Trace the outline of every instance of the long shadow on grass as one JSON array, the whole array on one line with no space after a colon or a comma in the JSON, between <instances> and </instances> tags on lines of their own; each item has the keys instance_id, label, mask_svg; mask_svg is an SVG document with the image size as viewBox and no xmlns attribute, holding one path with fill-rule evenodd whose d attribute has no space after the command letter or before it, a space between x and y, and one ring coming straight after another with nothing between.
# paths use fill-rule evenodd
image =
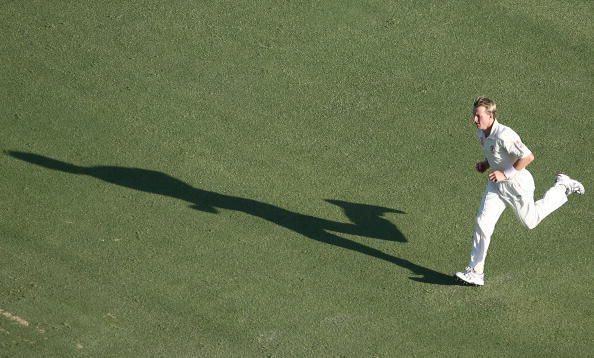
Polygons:
<instances>
[{"instance_id":1,"label":"long shadow on grass","mask_svg":"<svg viewBox=\"0 0 594 358\"><path fill-rule=\"evenodd\" d=\"M140 191L172 197L189 202L191 208L208 213L218 213L220 209L238 211L260 218L298 233L313 240L351 250L392 263L409 270L413 273L423 277L411 277L412 280L428 283L446 285L456 284L452 277L413 263L408 260L392 256L381 251L336 235L335 233L342 233L400 242L408 241L397 227L381 216L386 213L404 213L395 209L336 200L325 200L340 207L352 223L344 223L319 218L294 212L269 204L250 199L232 196L195 188L180 180L160 172L145 169L108 166L83 167L35 154L8 150L7 154L15 158L50 169L78 175L87 175L114 184Z\"/></svg>"}]
</instances>

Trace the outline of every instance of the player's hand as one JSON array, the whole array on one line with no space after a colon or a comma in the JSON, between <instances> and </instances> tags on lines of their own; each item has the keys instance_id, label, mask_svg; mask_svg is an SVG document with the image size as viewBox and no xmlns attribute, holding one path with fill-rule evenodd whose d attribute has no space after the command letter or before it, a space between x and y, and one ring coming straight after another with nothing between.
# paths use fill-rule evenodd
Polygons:
<instances>
[{"instance_id":1,"label":"player's hand","mask_svg":"<svg viewBox=\"0 0 594 358\"><path fill-rule=\"evenodd\" d=\"M502 171L492 171L489 175L489 180L493 182L496 182L503 181L507 179L505 175Z\"/></svg>"},{"instance_id":2,"label":"player's hand","mask_svg":"<svg viewBox=\"0 0 594 358\"><path fill-rule=\"evenodd\" d=\"M480 173L484 173L489 167L488 162L484 161L480 161L482 162L478 162L475 167L478 172Z\"/></svg>"}]
</instances>

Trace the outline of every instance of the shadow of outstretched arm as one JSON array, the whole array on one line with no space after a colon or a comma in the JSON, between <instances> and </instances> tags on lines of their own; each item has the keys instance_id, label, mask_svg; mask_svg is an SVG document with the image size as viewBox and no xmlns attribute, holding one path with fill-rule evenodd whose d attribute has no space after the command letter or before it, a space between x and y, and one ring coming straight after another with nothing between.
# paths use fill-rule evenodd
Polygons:
<instances>
[{"instance_id":1,"label":"shadow of outstretched arm","mask_svg":"<svg viewBox=\"0 0 594 358\"><path fill-rule=\"evenodd\" d=\"M339 232L391 241L406 242L406 238L394 224L383 217L387 213L392 213L405 214L404 212L396 209L388 208L357 203L353 203L339 200L333 200L325 199L326 202L336 205L342 208L346 216L350 220L352 224L346 224L331 222L327 222L327 228L332 231Z\"/></svg>"}]
</instances>

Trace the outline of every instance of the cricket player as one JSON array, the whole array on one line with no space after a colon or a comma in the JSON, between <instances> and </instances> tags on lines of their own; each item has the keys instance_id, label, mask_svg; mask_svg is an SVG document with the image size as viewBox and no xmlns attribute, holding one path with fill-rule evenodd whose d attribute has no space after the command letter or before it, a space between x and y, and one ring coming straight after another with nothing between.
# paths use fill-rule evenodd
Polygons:
<instances>
[{"instance_id":1,"label":"cricket player","mask_svg":"<svg viewBox=\"0 0 594 358\"><path fill-rule=\"evenodd\" d=\"M534 193L535 187L532 175L526 168L535 158L532 152L524 145L516 132L497 121L495 102L485 97L478 97L473 103L473 121L477 128L477 135L486 159L476 164L476 170L481 173L488 171L488 182L476 217L473 242L469 264L465 271L456 273L456 277L466 283L478 286L484 286L484 266L492 234L499 217L507 206L511 207L522 224L529 229L533 229L547 216L567 202L567 196L573 193L584 194L585 190L582 184L564 174L557 174L555 184L547 191L542 199L534 202Z\"/></svg>"}]
</instances>

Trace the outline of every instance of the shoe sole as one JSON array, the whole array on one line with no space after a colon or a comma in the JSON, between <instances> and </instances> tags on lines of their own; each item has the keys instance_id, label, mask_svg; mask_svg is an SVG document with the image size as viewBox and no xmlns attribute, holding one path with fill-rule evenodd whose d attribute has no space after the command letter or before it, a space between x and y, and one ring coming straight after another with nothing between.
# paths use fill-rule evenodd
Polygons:
<instances>
[{"instance_id":1,"label":"shoe sole","mask_svg":"<svg viewBox=\"0 0 594 358\"><path fill-rule=\"evenodd\" d=\"M577 184L577 190L574 192L580 195L586 194L585 193L585 189L583 185L579 182L575 181Z\"/></svg>"},{"instance_id":2,"label":"shoe sole","mask_svg":"<svg viewBox=\"0 0 594 358\"><path fill-rule=\"evenodd\" d=\"M465 285L471 286L480 287L484 286L484 283L482 284L466 281L465 279L461 277L460 277L456 272L455 277L457 280Z\"/></svg>"}]
</instances>

